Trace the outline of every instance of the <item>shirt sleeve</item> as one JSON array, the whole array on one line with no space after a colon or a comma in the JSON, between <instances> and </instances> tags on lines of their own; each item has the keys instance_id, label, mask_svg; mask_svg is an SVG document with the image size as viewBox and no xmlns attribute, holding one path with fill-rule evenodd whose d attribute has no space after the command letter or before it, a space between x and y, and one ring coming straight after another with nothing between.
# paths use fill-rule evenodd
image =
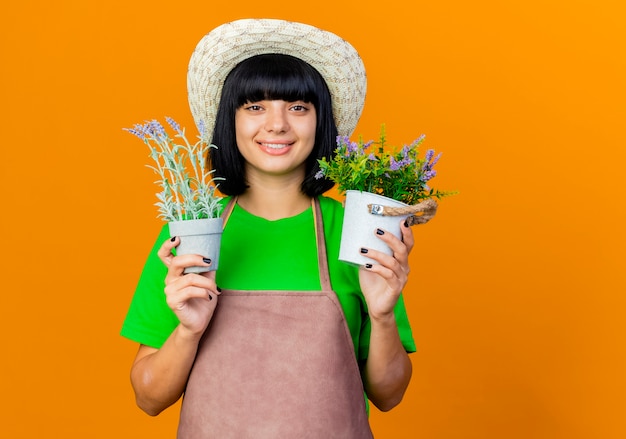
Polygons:
<instances>
[{"instance_id":1,"label":"shirt sleeve","mask_svg":"<svg viewBox=\"0 0 626 439\"><path fill-rule=\"evenodd\" d=\"M408 317L407 312L405 307L403 295L401 295L397 304L394 310L399 331L400 339L405 349L409 353L416 352L416 347Z\"/></svg>"},{"instance_id":2,"label":"shirt sleeve","mask_svg":"<svg viewBox=\"0 0 626 439\"><path fill-rule=\"evenodd\" d=\"M170 238L167 223L162 229L148 257L143 269L121 330L121 335L139 343L159 349L179 323L177 318L167 305L164 292L164 281L168 270L158 256L157 252L165 240Z\"/></svg>"}]
</instances>

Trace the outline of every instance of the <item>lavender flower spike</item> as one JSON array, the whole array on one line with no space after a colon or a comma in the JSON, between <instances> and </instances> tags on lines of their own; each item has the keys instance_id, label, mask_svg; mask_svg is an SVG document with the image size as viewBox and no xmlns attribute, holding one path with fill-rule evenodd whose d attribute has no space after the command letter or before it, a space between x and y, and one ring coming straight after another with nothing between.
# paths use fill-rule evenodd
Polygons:
<instances>
[{"instance_id":1,"label":"lavender flower spike","mask_svg":"<svg viewBox=\"0 0 626 439\"><path fill-rule=\"evenodd\" d=\"M402 167L402 163L395 160L394 157L390 157L390 164L389 169L392 171L396 171L398 170Z\"/></svg>"},{"instance_id":2,"label":"lavender flower spike","mask_svg":"<svg viewBox=\"0 0 626 439\"><path fill-rule=\"evenodd\" d=\"M434 150L432 149L428 149L425 155L425 163L430 165L431 167L430 163L432 159L434 154Z\"/></svg>"},{"instance_id":3,"label":"lavender flower spike","mask_svg":"<svg viewBox=\"0 0 626 439\"><path fill-rule=\"evenodd\" d=\"M152 120L147 124L147 128L152 136L156 139L161 140L165 140L169 137L168 136L166 132L165 129L161 123L156 120Z\"/></svg>"},{"instance_id":4,"label":"lavender flower spike","mask_svg":"<svg viewBox=\"0 0 626 439\"><path fill-rule=\"evenodd\" d=\"M356 142L350 142L347 149L349 153L359 152L359 144Z\"/></svg>"},{"instance_id":5,"label":"lavender flower spike","mask_svg":"<svg viewBox=\"0 0 626 439\"><path fill-rule=\"evenodd\" d=\"M435 177L437 172L436 170L426 170L428 171L424 172L420 178L420 179L422 182L426 182Z\"/></svg>"},{"instance_id":6,"label":"lavender flower spike","mask_svg":"<svg viewBox=\"0 0 626 439\"><path fill-rule=\"evenodd\" d=\"M182 131L179 124L172 118L170 117L165 117L165 119L172 129L174 129L177 133L182 135Z\"/></svg>"},{"instance_id":7,"label":"lavender flower spike","mask_svg":"<svg viewBox=\"0 0 626 439\"><path fill-rule=\"evenodd\" d=\"M441 151L434 159L431 164L431 168L435 166L435 165L439 160L442 154Z\"/></svg>"},{"instance_id":8,"label":"lavender flower spike","mask_svg":"<svg viewBox=\"0 0 626 439\"><path fill-rule=\"evenodd\" d=\"M197 127L201 138L205 138L206 134L206 130L204 121L201 118L198 122Z\"/></svg>"},{"instance_id":9,"label":"lavender flower spike","mask_svg":"<svg viewBox=\"0 0 626 439\"><path fill-rule=\"evenodd\" d=\"M141 130L134 128L123 128L123 130L125 130L134 135L142 140L145 140L146 136L142 129Z\"/></svg>"}]
</instances>

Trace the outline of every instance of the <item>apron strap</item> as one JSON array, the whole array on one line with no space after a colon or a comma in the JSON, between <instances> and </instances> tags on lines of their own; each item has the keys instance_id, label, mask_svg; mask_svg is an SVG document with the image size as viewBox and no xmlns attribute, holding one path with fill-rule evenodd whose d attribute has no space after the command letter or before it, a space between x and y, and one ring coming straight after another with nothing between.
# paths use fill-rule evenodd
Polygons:
<instances>
[{"instance_id":1,"label":"apron strap","mask_svg":"<svg viewBox=\"0 0 626 439\"><path fill-rule=\"evenodd\" d=\"M314 197L312 200L313 213L316 232L316 239L318 255L318 266L322 291L332 291L330 281L325 236L324 231L323 218L318 197Z\"/></svg>"},{"instance_id":2,"label":"apron strap","mask_svg":"<svg viewBox=\"0 0 626 439\"><path fill-rule=\"evenodd\" d=\"M237 196L233 196L229 201L225 207L221 215L221 217L223 220L223 228L225 228L227 222L233 210L237 200Z\"/></svg>"},{"instance_id":3,"label":"apron strap","mask_svg":"<svg viewBox=\"0 0 626 439\"><path fill-rule=\"evenodd\" d=\"M322 291L332 291L331 286L328 266L326 244L324 232L323 219L318 197L314 197L312 200L312 207L316 238L316 242L318 257L318 267L320 279L320 283ZM226 205L221 215L223 222L223 226L225 227L237 201L237 196L233 196Z\"/></svg>"}]
</instances>

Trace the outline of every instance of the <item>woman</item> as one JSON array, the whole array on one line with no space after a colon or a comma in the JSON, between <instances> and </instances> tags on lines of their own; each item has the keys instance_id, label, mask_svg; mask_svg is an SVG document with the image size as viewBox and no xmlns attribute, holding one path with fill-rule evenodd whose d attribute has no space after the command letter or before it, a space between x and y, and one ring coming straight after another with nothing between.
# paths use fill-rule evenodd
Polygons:
<instances>
[{"instance_id":1,"label":"woman","mask_svg":"<svg viewBox=\"0 0 626 439\"><path fill-rule=\"evenodd\" d=\"M374 263L356 267L337 261L343 209L337 201L321 196L333 183L314 177L318 170L317 159L332 156L337 135L351 135L361 113L365 89L365 75L360 58L350 45L333 34L303 24L274 20L241 20L220 26L202 39L190 61L188 81L190 105L198 126L213 133L210 162L224 194L224 230L218 272L182 275L186 266L211 265L199 255L173 256L178 239L162 232L146 264L121 334L141 343L130 374L139 407L154 416L184 396L178 437L343 438L371 437L363 394L381 410L389 410L400 402L411 378L411 364L407 354L415 349L401 295L409 274L408 255L414 244L410 228L402 225L402 241L383 230L372 230L393 249L393 257L368 249L361 249Z\"/></svg>"}]
</instances>

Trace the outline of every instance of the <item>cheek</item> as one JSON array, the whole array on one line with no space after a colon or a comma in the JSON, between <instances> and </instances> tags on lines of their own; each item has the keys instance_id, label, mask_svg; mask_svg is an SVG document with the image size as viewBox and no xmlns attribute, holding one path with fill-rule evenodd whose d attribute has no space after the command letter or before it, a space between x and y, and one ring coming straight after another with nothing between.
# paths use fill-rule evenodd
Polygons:
<instances>
[{"instance_id":1,"label":"cheek","mask_svg":"<svg viewBox=\"0 0 626 439\"><path fill-rule=\"evenodd\" d=\"M302 126L303 131L307 133L307 137L308 137L314 140L315 139L317 124L317 120L315 116L308 118L304 122Z\"/></svg>"},{"instance_id":2,"label":"cheek","mask_svg":"<svg viewBox=\"0 0 626 439\"><path fill-rule=\"evenodd\" d=\"M237 142L242 141L251 136L254 132L254 127L249 118L243 117L239 117L235 116L235 133Z\"/></svg>"},{"instance_id":3,"label":"cheek","mask_svg":"<svg viewBox=\"0 0 626 439\"><path fill-rule=\"evenodd\" d=\"M315 137L317 125L317 121L316 118L312 118L309 128L311 133L311 136Z\"/></svg>"}]
</instances>

